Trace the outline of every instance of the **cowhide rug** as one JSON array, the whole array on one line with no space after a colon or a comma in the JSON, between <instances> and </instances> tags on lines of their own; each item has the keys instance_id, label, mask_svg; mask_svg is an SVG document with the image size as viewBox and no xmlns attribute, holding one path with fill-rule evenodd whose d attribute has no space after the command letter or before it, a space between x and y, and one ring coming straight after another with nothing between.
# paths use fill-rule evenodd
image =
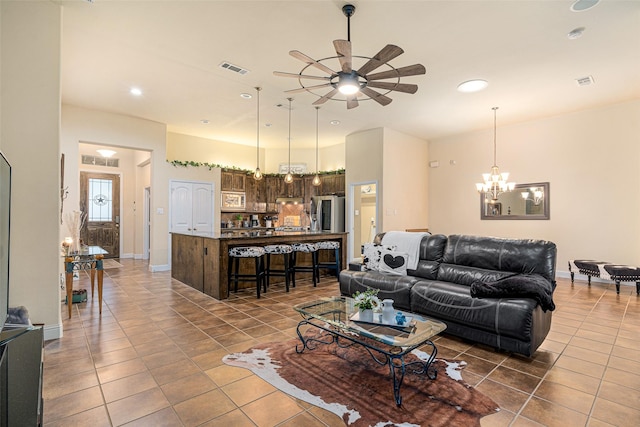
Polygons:
<instances>
[{"instance_id":1,"label":"cowhide rug","mask_svg":"<svg viewBox=\"0 0 640 427\"><path fill-rule=\"evenodd\" d=\"M438 371L437 379L433 380L424 375L407 373L401 386L402 406L398 407L394 402L392 382L388 367L375 363L365 349L358 345L342 348L335 345L319 345L313 350L306 350L299 355L295 349L300 342L296 339L284 342L261 344L244 352L227 355L222 359L226 364L249 369L258 376L289 395L332 412L341 417L347 426L442 426L459 427L480 426L480 418L500 410L495 402L464 382L459 371L465 366L466 362L437 359L434 363ZM420 357L425 359L428 355L418 350L405 357L408 362Z\"/></svg>"}]
</instances>

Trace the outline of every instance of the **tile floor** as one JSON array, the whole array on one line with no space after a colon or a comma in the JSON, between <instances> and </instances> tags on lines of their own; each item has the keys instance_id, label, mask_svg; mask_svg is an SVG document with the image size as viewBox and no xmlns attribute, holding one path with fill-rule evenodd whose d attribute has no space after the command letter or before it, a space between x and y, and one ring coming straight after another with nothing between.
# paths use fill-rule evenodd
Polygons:
<instances>
[{"instance_id":1,"label":"tile floor","mask_svg":"<svg viewBox=\"0 0 640 427\"><path fill-rule=\"evenodd\" d=\"M276 285L258 301L252 292L241 292L228 301L217 301L172 279L169 272L149 273L146 261L120 260L125 267L105 270L105 299L102 316L98 314L97 295L93 302L75 304L73 319L64 319L64 338L45 342L44 403L44 426L343 426L336 416L285 395L246 370L222 365L221 357L231 352L244 350L256 343L294 338L298 315L291 309L291 305L311 298L338 294L337 281L326 279L316 288L302 281L288 294ZM568 279L559 279L555 299L557 305L550 334L532 359L501 353L444 335L436 340L440 357L468 361L463 376L466 381L494 399L503 410L482 419L482 426L640 426L640 301L633 286L624 286L621 295L616 295L613 285L595 283L589 288L584 281L577 281L573 287ZM88 276L82 275L75 287L88 287Z\"/></svg>"}]
</instances>

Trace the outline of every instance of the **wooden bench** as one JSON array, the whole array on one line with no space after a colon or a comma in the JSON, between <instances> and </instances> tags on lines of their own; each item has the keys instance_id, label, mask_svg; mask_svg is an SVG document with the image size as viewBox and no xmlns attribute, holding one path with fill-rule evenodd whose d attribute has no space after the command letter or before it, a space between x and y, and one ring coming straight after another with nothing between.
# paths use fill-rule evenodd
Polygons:
<instances>
[{"instance_id":1,"label":"wooden bench","mask_svg":"<svg viewBox=\"0 0 640 427\"><path fill-rule=\"evenodd\" d=\"M569 263L569 268L572 284L574 280L575 271L580 274L587 275L589 287L591 284L591 276L614 281L616 285L616 292L620 294L620 282L636 282L636 294L640 296L640 268L632 266L621 265L617 265L607 262L592 260L571 260Z\"/></svg>"}]
</instances>

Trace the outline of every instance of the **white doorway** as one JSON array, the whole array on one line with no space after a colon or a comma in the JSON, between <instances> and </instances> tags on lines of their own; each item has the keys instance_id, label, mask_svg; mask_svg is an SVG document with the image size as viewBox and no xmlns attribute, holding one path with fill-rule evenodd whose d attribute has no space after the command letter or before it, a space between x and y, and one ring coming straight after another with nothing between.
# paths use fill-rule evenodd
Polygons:
<instances>
[{"instance_id":1,"label":"white doorway","mask_svg":"<svg viewBox=\"0 0 640 427\"><path fill-rule=\"evenodd\" d=\"M144 189L143 202L144 206L143 213L144 216L143 221L143 252L142 259L147 260L150 258L150 246L151 224L151 215L150 217L151 209L151 187L145 187Z\"/></svg>"},{"instance_id":2,"label":"white doorway","mask_svg":"<svg viewBox=\"0 0 640 427\"><path fill-rule=\"evenodd\" d=\"M354 183L350 184L349 189L349 216L348 257L350 261L361 258L361 247L366 243L372 242L375 236L379 232L378 223L378 185L377 181L368 181L370 182Z\"/></svg>"}]
</instances>

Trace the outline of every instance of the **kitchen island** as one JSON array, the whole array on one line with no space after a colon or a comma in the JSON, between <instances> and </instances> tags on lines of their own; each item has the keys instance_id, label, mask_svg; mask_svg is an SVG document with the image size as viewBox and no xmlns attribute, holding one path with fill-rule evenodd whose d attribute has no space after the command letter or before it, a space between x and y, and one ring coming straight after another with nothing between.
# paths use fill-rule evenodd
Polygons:
<instances>
[{"instance_id":1,"label":"kitchen island","mask_svg":"<svg viewBox=\"0 0 640 427\"><path fill-rule=\"evenodd\" d=\"M337 241L341 244L341 265L346 268L346 258L347 233L339 232L270 231L253 231L247 228L247 231L232 233L225 232L202 236L172 233L171 277L217 299L228 299L228 251L230 247L245 246L261 246L273 244L288 244L302 242ZM254 269L252 261L240 265L244 273L253 274ZM240 282L239 289L250 288L255 291L255 283L247 282ZM281 268L281 257L273 257L272 261L272 268ZM300 262L305 263L311 262L300 255ZM310 276L310 273L302 273L301 277Z\"/></svg>"}]
</instances>

